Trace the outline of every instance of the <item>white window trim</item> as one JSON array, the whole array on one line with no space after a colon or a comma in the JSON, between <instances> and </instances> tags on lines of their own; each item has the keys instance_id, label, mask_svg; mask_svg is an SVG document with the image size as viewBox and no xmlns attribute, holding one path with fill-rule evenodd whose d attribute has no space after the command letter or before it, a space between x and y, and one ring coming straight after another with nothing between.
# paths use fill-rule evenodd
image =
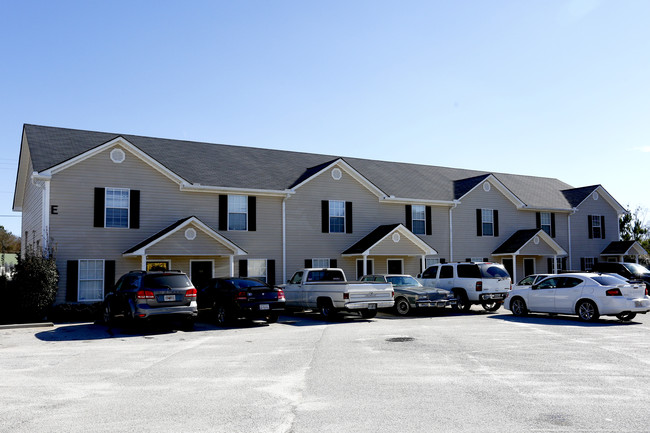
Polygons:
<instances>
[{"instance_id":1,"label":"white window trim","mask_svg":"<svg viewBox=\"0 0 650 433\"><path fill-rule=\"evenodd\" d=\"M113 229L126 229L130 228L130 219L131 215L130 208L131 199L130 188L110 187L105 187L104 198L104 228ZM126 210L127 208L127 227L109 227L107 224L107 213L108 205L107 207L108 193L109 188L111 190L124 190L128 192L127 205ZM122 208L111 208L114 209L124 209Z\"/></svg>"},{"instance_id":2,"label":"white window trim","mask_svg":"<svg viewBox=\"0 0 650 433\"><path fill-rule=\"evenodd\" d=\"M347 217L346 212L346 202L343 200L328 200L328 231L329 233L338 234L345 234L346 232L346 221ZM343 203L343 230L339 232L332 232L331 229L332 228L331 219L333 217L331 214L331 204L332 202L336 202ZM333 216L336 218L340 218L342 217L337 216Z\"/></svg>"},{"instance_id":3,"label":"white window trim","mask_svg":"<svg viewBox=\"0 0 650 433\"><path fill-rule=\"evenodd\" d=\"M315 268L329 268L330 266L331 261L330 258L312 258L312 267ZM327 261L327 265L325 266L316 266L315 262L317 261Z\"/></svg>"},{"instance_id":4,"label":"white window trim","mask_svg":"<svg viewBox=\"0 0 650 433\"><path fill-rule=\"evenodd\" d=\"M78 261L77 290L77 302L92 302L103 301L106 288L105 287L105 259L79 259ZM81 274L81 261L102 261L102 276L101 280L102 286L102 297L98 299L80 299L81 289L81 281L82 283ZM86 279L85 281L98 281L95 279Z\"/></svg>"},{"instance_id":5,"label":"white window trim","mask_svg":"<svg viewBox=\"0 0 650 433\"><path fill-rule=\"evenodd\" d=\"M167 269L170 270L172 269L171 264L171 260L169 259L163 259L159 260L153 259L151 259L146 261L146 265L148 265L150 263L167 263Z\"/></svg>"},{"instance_id":6,"label":"white window trim","mask_svg":"<svg viewBox=\"0 0 650 433\"><path fill-rule=\"evenodd\" d=\"M593 239L601 239L603 238L602 233L602 220L600 215L591 215L591 231L592 231L591 235ZM596 236L595 230L598 229L598 236ZM598 221L598 225L595 225L596 221Z\"/></svg>"},{"instance_id":7,"label":"white window trim","mask_svg":"<svg viewBox=\"0 0 650 433\"><path fill-rule=\"evenodd\" d=\"M389 273L389 269L388 262L391 261L397 261L401 262L401 270L400 274L403 274L404 272L404 259L400 258L387 258L386 261L386 272Z\"/></svg>"},{"instance_id":8,"label":"white window trim","mask_svg":"<svg viewBox=\"0 0 650 433\"><path fill-rule=\"evenodd\" d=\"M494 209L489 209L483 208L480 210L482 210L481 214L482 216L481 221L482 225L481 230L482 237L494 237L495 228L494 221ZM491 224L492 228L492 233L490 234L485 234L484 225L485 224ZM491 221L485 221L485 217L486 213L485 211L489 211L490 214L491 212Z\"/></svg>"},{"instance_id":9,"label":"white window trim","mask_svg":"<svg viewBox=\"0 0 650 433\"><path fill-rule=\"evenodd\" d=\"M442 264L440 263L441 259L439 258L425 258L425 270L431 266L438 265Z\"/></svg>"},{"instance_id":10,"label":"white window trim","mask_svg":"<svg viewBox=\"0 0 650 433\"><path fill-rule=\"evenodd\" d=\"M248 231L249 227L249 216L248 197L247 195L233 194L227 196L228 198L227 225L228 231ZM246 229L230 229L230 217L231 213L234 214L241 214L241 212L231 212L230 207L230 197L245 197L246 213L245 211L246 219Z\"/></svg>"},{"instance_id":11,"label":"white window trim","mask_svg":"<svg viewBox=\"0 0 650 433\"><path fill-rule=\"evenodd\" d=\"M411 226L413 234L420 235L426 235L426 229L427 231L426 222L427 222L426 215L426 206L424 205L412 205L411 210ZM417 218L416 220L415 215L415 211L416 207L418 207L422 208L424 215L423 219ZM414 227L415 229L415 221L422 221L423 223L423 230L420 234L420 232L415 232Z\"/></svg>"},{"instance_id":12,"label":"white window trim","mask_svg":"<svg viewBox=\"0 0 650 433\"><path fill-rule=\"evenodd\" d=\"M254 261L263 261L264 263L264 281L268 283L268 260L266 259L247 259L247 264L246 262L247 270L247 278L254 278L261 277L256 275L251 275L251 262Z\"/></svg>"}]
</instances>

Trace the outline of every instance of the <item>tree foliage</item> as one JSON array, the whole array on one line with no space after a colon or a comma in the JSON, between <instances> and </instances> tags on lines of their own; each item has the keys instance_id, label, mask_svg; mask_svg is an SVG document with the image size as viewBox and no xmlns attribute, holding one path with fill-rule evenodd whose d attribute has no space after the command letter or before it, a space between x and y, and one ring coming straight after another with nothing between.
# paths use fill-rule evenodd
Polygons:
<instances>
[{"instance_id":1,"label":"tree foliage","mask_svg":"<svg viewBox=\"0 0 650 433\"><path fill-rule=\"evenodd\" d=\"M619 219L620 236L622 241L628 241L633 240L639 242L646 251L650 252L650 225L646 221L646 211L640 207L638 207L633 211L627 210L626 214L622 215Z\"/></svg>"},{"instance_id":2,"label":"tree foliage","mask_svg":"<svg viewBox=\"0 0 650 433\"><path fill-rule=\"evenodd\" d=\"M19 253L21 248L21 239L5 229L4 226L0 226L0 243L3 253Z\"/></svg>"}]
</instances>

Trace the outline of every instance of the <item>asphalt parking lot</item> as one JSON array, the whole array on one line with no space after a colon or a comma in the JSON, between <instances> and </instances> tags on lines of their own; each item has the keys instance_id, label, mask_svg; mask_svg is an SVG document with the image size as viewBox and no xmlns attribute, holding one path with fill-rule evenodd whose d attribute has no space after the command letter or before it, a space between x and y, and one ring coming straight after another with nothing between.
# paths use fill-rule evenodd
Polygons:
<instances>
[{"instance_id":1,"label":"asphalt parking lot","mask_svg":"<svg viewBox=\"0 0 650 433\"><path fill-rule=\"evenodd\" d=\"M192 333L162 327L140 330L91 324L62 324L52 328L0 329L0 430L10 432L108 432L134 430L141 432L418 432L422 431L461 432L577 432L649 432L650 424L650 317L641 315L628 324L608 317L587 325L574 318L540 315L517 319L504 310L488 314L475 309L469 315L447 314L399 318L384 313L371 320L346 319L333 323L323 322L318 315L282 316L276 325L253 324L225 329L201 322Z\"/></svg>"}]
</instances>

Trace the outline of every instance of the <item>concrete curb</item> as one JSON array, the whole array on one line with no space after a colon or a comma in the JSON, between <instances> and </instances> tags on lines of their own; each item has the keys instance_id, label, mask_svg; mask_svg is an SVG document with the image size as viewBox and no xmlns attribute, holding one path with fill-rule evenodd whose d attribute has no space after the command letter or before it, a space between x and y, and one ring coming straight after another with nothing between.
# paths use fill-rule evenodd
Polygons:
<instances>
[{"instance_id":1,"label":"concrete curb","mask_svg":"<svg viewBox=\"0 0 650 433\"><path fill-rule=\"evenodd\" d=\"M30 328L51 327L55 325L51 322L43 322L41 323L32 323L18 324L14 324L0 325L0 329L11 329Z\"/></svg>"}]
</instances>

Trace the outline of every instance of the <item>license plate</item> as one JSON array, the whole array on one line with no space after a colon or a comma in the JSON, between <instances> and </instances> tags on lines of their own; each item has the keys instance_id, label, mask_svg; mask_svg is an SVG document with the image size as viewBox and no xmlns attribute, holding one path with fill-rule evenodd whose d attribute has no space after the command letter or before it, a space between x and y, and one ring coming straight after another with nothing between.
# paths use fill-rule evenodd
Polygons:
<instances>
[{"instance_id":1,"label":"license plate","mask_svg":"<svg viewBox=\"0 0 650 433\"><path fill-rule=\"evenodd\" d=\"M377 309L377 304L373 303L372 303L368 305L368 309L370 310L374 310Z\"/></svg>"},{"instance_id":2,"label":"license plate","mask_svg":"<svg viewBox=\"0 0 650 433\"><path fill-rule=\"evenodd\" d=\"M262 310L269 310L269 305L267 304L260 304L259 309Z\"/></svg>"},{"instance_id":3,"label":"license plate","mask_svg":"<svg viewBox=\"0 0 650 433\"><path fill-rule=\"evenodd\" d=\"M174 295L164 295L164 301L170 302L168 301L174 301L176 300L176 296Z\"/></svg>"}]
</instances>

